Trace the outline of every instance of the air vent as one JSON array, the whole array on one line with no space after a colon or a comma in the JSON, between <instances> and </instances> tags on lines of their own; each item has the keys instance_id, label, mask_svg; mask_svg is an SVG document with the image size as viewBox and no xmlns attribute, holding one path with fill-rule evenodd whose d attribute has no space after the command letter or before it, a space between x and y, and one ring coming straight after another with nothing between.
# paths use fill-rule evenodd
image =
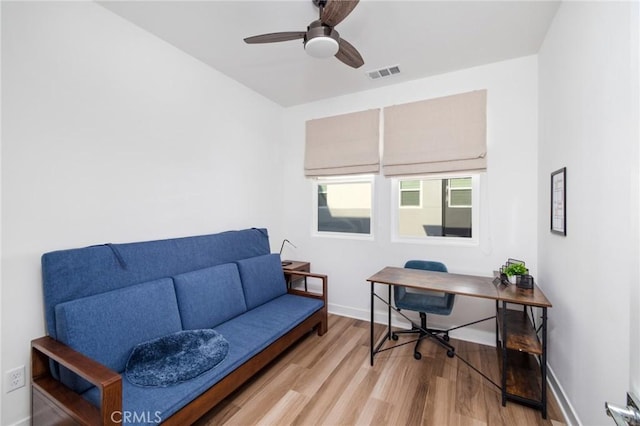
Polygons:
<instances>
[{"instance_id":1,"label":"air vent","mask_svg":"<svg viewBox=\"0 0 640 426\"><path fill-rule=\"evenodd\" d=\"M381 78L392 76L400 73L400 69L398 65L394 65L396 66L392 66L385 68L378 69L376 70L368 71L367 74L370 79L375 80Z\"/></svg>"}]
</instances>

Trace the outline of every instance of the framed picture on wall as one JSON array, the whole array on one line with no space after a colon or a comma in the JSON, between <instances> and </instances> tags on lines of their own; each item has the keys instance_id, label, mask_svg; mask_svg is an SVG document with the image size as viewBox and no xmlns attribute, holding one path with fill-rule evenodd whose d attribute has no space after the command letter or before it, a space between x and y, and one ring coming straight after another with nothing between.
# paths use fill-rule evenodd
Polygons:
<instances>
[{"instance_id":1,"label":"framed picture on wall","mask_svg":"<svg viewBox=\"0 0 640 426\"><path fill-rule=\"evenodd\" d=\"M551 232L557 234L565 236L567 235L566 226L566 167L565 167L556 171L551 174Z\"/></svg>"}]
</instances>

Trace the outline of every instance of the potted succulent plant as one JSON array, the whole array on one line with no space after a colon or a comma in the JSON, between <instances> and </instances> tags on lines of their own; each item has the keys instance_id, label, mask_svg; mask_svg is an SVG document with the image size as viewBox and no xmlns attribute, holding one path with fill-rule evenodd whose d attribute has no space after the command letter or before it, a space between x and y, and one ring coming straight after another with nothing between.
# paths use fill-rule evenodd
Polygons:
<instances>
[{"instance_id":1,"label":"potted succulent plant","mask_svg":"<svg viewBox=\"0 0 640 426\"><path fill-rule=\"evenodd\" d=\"M507 265L504 272L508 277L510 282L514 285L517 281L517 277L523 275L527 274L528 272L527 268L523 264L517 263L512 263Z\"/></svg>"}]
</instances>

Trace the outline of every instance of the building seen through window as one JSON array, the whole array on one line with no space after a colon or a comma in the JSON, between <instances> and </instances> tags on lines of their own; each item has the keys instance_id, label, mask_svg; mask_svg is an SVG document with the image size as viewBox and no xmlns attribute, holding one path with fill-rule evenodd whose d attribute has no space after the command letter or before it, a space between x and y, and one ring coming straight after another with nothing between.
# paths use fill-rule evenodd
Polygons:
<instances>
[{"instance_id":1,"label":"building seen through window","mask_svg":"<svg viewBox=\"0 0 640 426\"><path fill-rule=\"evenodd\" d=\"M473 234L472 229L472 177L458 177L454 178L432 179L407 179L399 180L398 189L398 235L408 237L452 237L471 238Z\"/></svg>"},{"instance_id":2,"label":"building seen through window","mask_svg":"<svg viewBox=\"0 0 640 426\"><path fill-rule=\"evenodd\" d=\"M371 235L371 227L372 183L370 178L357 181L331 181L327 180L319 181L317 185L317 232L325 232L359 234Z\"/></svg>"}]
</instances>

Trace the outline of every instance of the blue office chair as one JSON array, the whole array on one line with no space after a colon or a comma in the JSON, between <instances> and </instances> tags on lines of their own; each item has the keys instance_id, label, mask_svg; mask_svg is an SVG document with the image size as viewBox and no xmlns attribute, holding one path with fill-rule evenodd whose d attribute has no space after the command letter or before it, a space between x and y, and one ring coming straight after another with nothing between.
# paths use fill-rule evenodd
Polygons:
<instances>
[{"instance_id":1,"label":"blue office chair","mask_svg":"<svg viewBox=\"0 0 640 426\"><path fill-rule=\"evenodd\" d=\"M455 298L455 294L442 293L426 291L416 292L412 291L408 292L406 287L400 286L393 286L395 305L400 311L402 309L419 312L421 320L421 328L414 326L409 330L395 331L392 335L392 340L398 340L398 334L406 334L417 333L419 336L414 349L414 358L419 360L422 356L419 350L420 343L427 334L422 330L426 330L434 337L444 340L443 344L447 347L451 347L445 343L449 341L449 330L428 329L426 314L449 315L452 310ZM444 272L449 272L443 263L434 261L411 260L405 263L405 268ZM448 357L453 357L453 352L450 348L447 353Z\"/></svg>"}]
</instances>

